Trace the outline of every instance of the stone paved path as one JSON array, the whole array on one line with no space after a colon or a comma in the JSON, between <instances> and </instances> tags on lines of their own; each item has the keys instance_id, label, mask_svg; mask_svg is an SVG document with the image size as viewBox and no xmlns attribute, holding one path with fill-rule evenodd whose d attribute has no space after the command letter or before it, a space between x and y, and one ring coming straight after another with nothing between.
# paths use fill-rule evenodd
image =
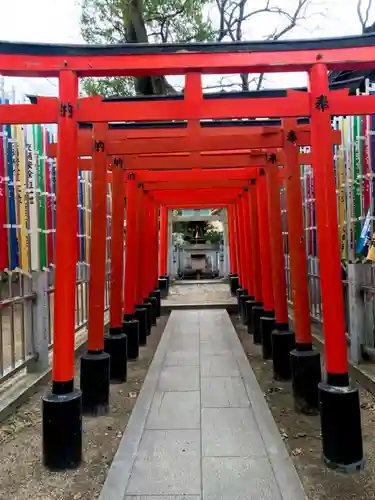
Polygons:
<instances>
[{"instance_id":1,"label":"stone paved path","mask_svg":"<svg viewBox=\"0 0 375 500\"><path fill-rule=\"evenodd\" d=\"M208 305L213 304L230 304L236 302L235 298L231 297L228 284L223 282L213 281L210 282L206 281L201 284L198 282L189 282L187 281L183 284L179 284L173 285L167 298L163 301L163 305L190 304L204 304Z\"/></svg>"},{"instance_id":2,"label":"stone paved path","mask_svg":"<svg viewBox=\"0 0 375 500\"><path fill-rule=\"evenodd\" d=\"M110 470L99 500L306 500L301 484L226 310L176 311L172 312L124 435Z\"/></svg>"}]
</instances>

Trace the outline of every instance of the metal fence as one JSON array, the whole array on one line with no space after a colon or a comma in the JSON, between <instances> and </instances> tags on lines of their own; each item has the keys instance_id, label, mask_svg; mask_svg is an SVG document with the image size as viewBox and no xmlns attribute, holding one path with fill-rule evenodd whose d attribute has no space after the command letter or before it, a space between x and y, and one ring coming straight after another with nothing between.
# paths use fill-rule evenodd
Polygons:
<instances>
[{"instance_id":1,"label":"metal fence","mask_svg":"<svg viewBox=\"0 0 375 500\"><path fill-rule=\"evenodd\" d=\"M22 273L3 274L1 282L0 317L0 384L21 370L27 368L36 361L38 354L35 336L40 331L35 333L36 315L45 314L47 323L48 347L50 350L53 345L54 293L53 278L53 273L49 271L43 271L30 277L20 274ZM75 331L79 332L86 328L88 320L89 274L89 267L78 263L77 270L75 319ZM47 299L45 311L41 310L38 300L38 294L43 293L40 289L36 291L35 284L41 279L46 285L45 294ZM109 311L110 269L110 263L108 260L104 293L105 295L105 311Z\"/></svg>"},{"instance_id":2,"label":"metal fence","mask_svg":"<svg viewBox=\"0 0 375 500\"><path fill-rule=\"evenodd\" d=\"M53 346L54 320L54 265L42 270L26 274L19 270L0 273L0 384L23 369L31 371L40 371L46 368L48 363L48 352ZM90 267L88 262L79 261L77 265L77 269L75 297L75 332L81 332L87 327L89 310L89 281ZM107 202L107 248L106 277L104 290L105 312L109 311L110 293L110 246L111 224L111 191L108 185ZM77 236L86 239L85 244L90 243L90 224L87 224L87 233ZM43 335L45 335L47 349L43 353ZM86 207L89 218L91 210L91 199L90 204ZM87 261L89 256L89 244L86 249L86 255ZM45 359L41 364L40 359L43 355Z\"/></svg>"}]
</instances>

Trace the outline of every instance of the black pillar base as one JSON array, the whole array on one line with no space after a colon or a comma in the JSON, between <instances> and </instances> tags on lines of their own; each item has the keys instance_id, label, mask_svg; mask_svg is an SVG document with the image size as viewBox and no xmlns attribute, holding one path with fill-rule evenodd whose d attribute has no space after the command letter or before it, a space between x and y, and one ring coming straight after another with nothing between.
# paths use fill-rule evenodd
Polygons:
<instances>
[{"instance_id":1,"label":"black pillar base","mask_svg":"<svg viewBox=\"0 0 375 500\"><path fill-rule=\"evenodd\" d=\"M245 304L247 301L252 299L252 297L247 294L242 294L239 298L239 314L242 324L246 324L246 317Z\"/></svg>"},{"instance_id":2,"label":"black pillar base","mask_svg":"<svg viewBox=\"0 0 375 500\"><path fill-rule=\"evenodd\" d=\"M254 328L253 321L253 317L252 310L254 306L258 306L263 307L263 303L262 302L258 302L255 300L250 300L246 302L245 303L246 314L247 322L247 331L249 334L253 334Z\"/></svg>"},{"instance_id":3,"label":"black pillar base","mask_svg":"<svg viewBox=\"0 0 375 500\"><path fill-rule=\"evenodd\" d=\"M127 378L127 336L122 331L122 327L118 328L109 328L109 335L105 335L104 340L104 351L110 355L110 383L121 383L126 382Z\"/></svg>"},{"instance_id":4,"label":"black pillar base","mask_svg":"<svg viewBox=\"0 0 375 500\"><path fill-rule=\"evenodd\" d=\"M138 320L139 324L139 346L145 346L147 342L148 328L148 319L147 317L148 313L146 307L143 307L143 305L135 305L135 311L134 315L137 320Z\"/></svg>"},{"instance_id":5,"label":"black pillar base","mask_svg":"<svg viewBox=\"0 0 375 500\"><path fill-rule=\"evenodd\" d=\"M240 286L239 280L238 276L234 275L232 276L230 276L229 279L230 291L232 296L236 296L236 290L241 287Z\"/></svg>"},{"instance_id":6,"label":"black pillar base","mask_svg":"<svg viewBox=\"0 0 375 500\"><path fill-rule=\"evenodd\" d=\"M240 317L240 297L243 295L248 295L248 291L246 289L240 288L236 290L236 294L238 310L238 314Z\"/></svg>"},{"instance_id":7,"label":"black pillar base","mask_svg":"<svg viewBox=\"0 0 375 500\"><path fill-rule=\"evenodd\" d=\"M362 469L364 464L363 455L361 424L360 405L358 389L350 386L341 387L330 385L324 381L319 384L319 392L323 454L325 463L331 468L338 469L343 472L354 472Z\"/></svg>"},{"instance_id":8,"label":"black pillar base","mask_svg":"<svg viewBox=\"0 0 375 500\"><path fill-rule=\"evenodd\" d=\"M154 297L156 300L156 317L159 318L161 314L161 306L160 291L161 290L157 289L150 293L150 297Z\"/></svg>"},{"instance_id":9,"label":"black pillar base","mask_svg":"<svg viewBox=\"0 0 375 500\"><path fill-rule=\"evenodd\" d=\"M156 326L157 322L157 299L153 297L149 297L144 299L144 303L147 303L151 304L152 308L151 309L151 318L152 326Z\"/></svg>"},{"instance_id":10,"label":"black pillar base","mask_svg":"<svg viewBox=\"0 0 375 500\"><path fill-rule=\"evenodd\" d=\"M261 340L260 319L262 317L267 317L271 316L266 312L264 310L263 304L258 306L253 306L252 310L252 314L253 336L253 340L254 344L261 344Z\"/></svg>"},{"instance_id":11,"label":"black pillar base","mask_svg":"<svg viewBox=\"0 0 375 500\"><path fill-rule=\"evenodd\" d=\"M127 337L127 341L128 359L133 360L137 359L139 355L139 324L138 320L134 319L134 314L124 314L124 321L122 327L123 332Z\"/></svg>"},{"instance_id":12,"label":"black pillar base","mask_svg":"<svg viewBox=\"0 0 375 500\"><path fill-rule=\"evenodd\" d=\"M320 354L309 345L297 344L296 348L290 354L292 378L292 384L295 408L296 412L313 415L319 413L319 402L318 385L321 381L321 373Z\"/></svg>"},{"instance_id":13,"label":"black pillar base","mask_svg":"<svg viewBox=\"0 0 375 500\"><path fill-rule=\"evenodd\" d=\"M260 329L261 337L262 351L262 355L263 359L272 359L272 332L275 326L275 321L274 317L266 317L262 316L260 319Z\"/></svg>"},{"instance_id":14,"label":"black pillar base","mask_svg":"<svg viewBox=\"0 0 375 500\"><path fill-rule=\"evenodd\" d=\"M152 325L152 320L153 310L152 312L153 307L151 303L145 301L139 306L146 309L147 313L147 335L148 337L151 333Z\"/></svg>"},{"instance_id":15,"label":"black pillar base","mask_svg":"<svg viewBox=\"0 0 375 500\"><path fill-rule=\"evenodd\" d=\"M82 394L80 390L74 390L73 380L66 384L57 382L53 382L53 392L49 392L44 395L42 399L42 429L43 451L43 464L49 469L53 471L62 471L77 468L80 464L82 460ZM66 385L66 392L61 386Z\"/></svg>"},{"instance_id":16,"label":"black pillar base","mask_svg":"<svg viewBox=\"0 0 375 500\"><path fill-rule=\"evenodd\" d=\"M89 351L80 357L80 386L82 394L82 408L83 414L96 416L106 414L108 411L109 404L110 370L110 355L102 351Z\"/></svg>"},{"instance_id":17,"label":"black pillar base","mask_svg":"<svg viewBox=\"0 0 375 500\"><path fill-rule=\"evenodd\" d=\"M170 285L170 278L168 274L165 274L164 276L167 281L167 294L169 293Z\"/></svg>"},{"instance_id":18,"label":"black pillar base","mask_svg":"<svg viewBox=\"0 0 375 500\"><path fill-rule=\"evenodd\" d=\"M166 278L164 277L160 277L158 281L158 289L160 290L160 294L161 298L166 298L168 294L168 283Z\"/></svg>"},{"instance_id":19,"label":"black pillar base","mask_svg":"<svg viewBox=\"0 0 375 500\"><path fill-rule=\"evenodd\" d=\"M289 331L289 325L286 323L282 324L280 323L276 323L274 331L272 333L273 370L273 376L275 380L282 381L287 381L291 379L291 366L290 353L295 347L295 336L293 332Z\"/></svg>"}]
</instances>

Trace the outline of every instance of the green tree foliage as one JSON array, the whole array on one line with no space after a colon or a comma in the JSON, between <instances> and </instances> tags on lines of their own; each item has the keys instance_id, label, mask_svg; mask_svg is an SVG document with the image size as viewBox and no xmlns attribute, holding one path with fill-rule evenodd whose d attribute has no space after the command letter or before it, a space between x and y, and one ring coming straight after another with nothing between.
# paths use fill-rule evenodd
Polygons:
<instances>
[{"instance_id":1,"label":"green tree foliage","mask_svg":"<svg viewBox=\"0 0 375 500\"><path fill-rule=\"evenodd\" d=\"M121 43L163 43L205 41L214 39L215 33L208 16L203 14L208 0L82 0L81 29L84 40L88 43L96 44ZM136 94L166 94L175 92L174 88L163 77L135 78L135 84L128 78L85 79L83 85L84 92L90 95L103 94L107 96Z\"/></svg>"},{"instance_id":2,"label":"green tree foliage","mask_svg":"<svg viewBox=\"0 0 375 500\"><path fill-rule=\"evenodd\" d=\"M215 41L219 42L230 41L241 41L251 38L251 33L264 26L264 39L275 40L282 38L308 19L311 26L314 16L321 14L325 11L320 0L81 0L82 11L81 16L81 29L84 40L88 43L97 44L136 43L165 43ZM136 94L147 95L176 93L175 88L163 77L142 77L134 79L126 78L84 79L83 89L86 94L103 94L109 96ZM264 80L263 75L255 75L241 74L235 80L224 77L217 84L210 87L223 89L231 87L246 91L252 88L260 88Z\"/></svg>"}]
</instances>

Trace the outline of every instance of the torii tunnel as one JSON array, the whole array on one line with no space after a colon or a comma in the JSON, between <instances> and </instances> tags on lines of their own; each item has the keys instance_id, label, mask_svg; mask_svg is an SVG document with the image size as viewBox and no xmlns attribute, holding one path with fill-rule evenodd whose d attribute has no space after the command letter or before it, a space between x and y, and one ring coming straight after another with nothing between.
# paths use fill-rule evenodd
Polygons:
<instances>
[{"instance_id":1,"label":"torii tunnel","mask_svg":"<svg viewBox=\"0 0 375 500\"><path fill-rule=\"evenodd\" d=\"M58 124L58 142L50 147L49 155L57 159L56 234L53 367L52 388L43 399L43 462L50 469L64 469L78 466L82 459L82 413L96 414L108 410L110 383L126 381L128 359L136 359L160 312L160 297L168 293L169 279L167 272L168 225L167 212L170 208L225 207L228 212L231 293L237 295L241 314L255 343L261 344L264 359L272 358L275 380L292 379L296 412L320 412L323 454L328 465L349 470L361 468L363 461L359 393L349 381L341 275L333 155L333 145L340 143L340 133L332 130L331 116L375 114L375 96L350 96L348 90L329 90L328 72L332 70L356 70L375 66L375 35L333 39L244 43L88 46L0 43L0 75L27 77L58 77L59 98L35 97L30 104L0 104L0 124ZM74 384L74 340L77 243L77 170L92 170L92 220L89 295L88 352L81 357L80 391ZM313 165L324 331L326 372L322 380L319 354L312 346L300 176L300 164ZM185 75L184 95L107 99L100 97L78 97L78 80L85 77ZM290 90L216 94L203 94L202 75L213 74L292 72L307 72L310 87L305 91ZM110 333L105 337L103 326L106 241L106 183L112 182ZM280 186L285 188L293 302L293 329L290 325L285 281L280 200ZM310 146L310 153L300 153L300 146ZM124 209L126 204L126 239L124 243Z\"/></svg>"}]
</instances>

